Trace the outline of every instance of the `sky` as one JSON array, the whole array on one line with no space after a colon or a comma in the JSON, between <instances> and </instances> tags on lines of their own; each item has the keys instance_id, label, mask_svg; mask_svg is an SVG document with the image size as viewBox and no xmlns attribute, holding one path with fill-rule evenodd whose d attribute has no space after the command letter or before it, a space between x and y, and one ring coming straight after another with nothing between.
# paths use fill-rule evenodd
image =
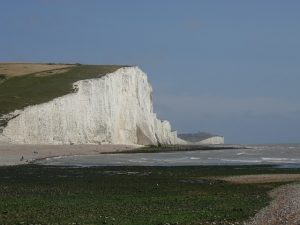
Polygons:
<instances>
[{"instance_id":1,"label":"sky","mask_svg":"<svg viewBox=\"0 0 300 225\"><path fill-rule=\"evenodd\" d=\"M225 136L226 143L243 144L300 143L300 12L300 0L253 0L249 1L239 0L150 0L29 0L1 0L0 11L0 61L51 62L98 64L116 64L137 65L147 73L154 90L154 109L160 119L170 120L173 129L180 133L204 131Z\"/></svg>"}]
</instances>

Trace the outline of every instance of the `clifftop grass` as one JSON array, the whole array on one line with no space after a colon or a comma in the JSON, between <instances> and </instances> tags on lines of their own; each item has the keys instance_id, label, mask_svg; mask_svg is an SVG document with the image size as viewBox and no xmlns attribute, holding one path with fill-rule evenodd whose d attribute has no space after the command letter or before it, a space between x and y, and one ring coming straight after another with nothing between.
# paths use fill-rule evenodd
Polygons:
<instances>
[{"instance_id":1,"label":"clifftop grass","mask_svg":"<svg viewBox=\"0 0 300 225\"><path fill-rule=\"evenodd\" d=\"M39 76L39 73L34 73L26 75L13 77L4 77L3 74L0 78L0 116L11 112L17 109L22 109L27 106L43 103L72 92L72 84L77 81L87 79L96 78L115 71L124 66L112 65L78 65L74 67L71 67L63 73L54 74L47 76Z\"/></svg>"}]
</instances>

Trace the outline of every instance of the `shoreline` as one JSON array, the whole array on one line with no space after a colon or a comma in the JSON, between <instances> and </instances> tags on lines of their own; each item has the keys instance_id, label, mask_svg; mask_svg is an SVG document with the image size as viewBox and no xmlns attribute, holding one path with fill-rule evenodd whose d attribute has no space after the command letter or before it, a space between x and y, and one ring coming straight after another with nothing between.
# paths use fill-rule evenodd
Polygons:
<instances>
[{"instance_id":1,"label":"shoreline","mask_svg":"<svg viewBox=\"0 0 300 225\"><path fill-rule=\"evenodd\" d=\"M202 146L202 150L198 148L193 149L189 148L182 150L175 151L172 147L159 149L158 147L145 150L145 148L140 148L130 151L125 150L124 152L120 151L116 154L85 155L81 155L47 159L36 162L38 164L64 166L64 165L80 167L109 166L176 166L180 166L229 165L272 165L284 168L300 168L300 154L299 147L293 148L288 148L280 146L274 147L268 147L258 148L256 147L244 149L238 148L233 148L224 150L224 146L221 146L217 149L212 147L208 149Z\"/></svg>"},{"instance_id":2,"label":"shoreline","mask_svg":"<svg viewBox=\"0 0 300 225\"><path fill-rule=\"evenodd\" d=\"M132 149L140 148L142 146L134 145L43 145L21 144L0 144L0 166L8 166L28 164L32 163L36 160L65 156L84 155L97 155L101 154L105 152L120 152Z\"/></svg>"},{"instance_id":3,"label":"shoreline","mask_svg":"<svg viewBox=\"0 0 300 225\"><path fill-rule=\"evenodd\" d=\"M208 146L200 145L202 146L197 145L159 146L161 147L153 146L127 145L114 145L110 144L102 145L45 145L20 144L0 144L0 166L9 166L27 164L33 164L37 161L57 157L78 156L91 155L89 156L104 154L116 154L120 153L124 154L147 153L173 152L182 151L194 151L198 150L205 151L217 150L236 149L246 148L245 146L229 145L228 146L224 145L217 146L217 145Z\"/></svg>"},{"instance_id":4,"label":"shoreline","mask_svg":"<svg viewBox=\"0 0 300 225\"><path fill-rule=\"evenodd\" d=\"M142 147L130 150L126 150L122 151L123 154L127 153L131 154L138 153L163 153L174 152L195 151L206 151L227 150L231 150L252 149L254 148L243 145L227 145L223 144L221 145L177 145L157 146L142 146ZM117 154L121 152L119 152L104 152L101 154Z\"/></svg>"}]
</instances>

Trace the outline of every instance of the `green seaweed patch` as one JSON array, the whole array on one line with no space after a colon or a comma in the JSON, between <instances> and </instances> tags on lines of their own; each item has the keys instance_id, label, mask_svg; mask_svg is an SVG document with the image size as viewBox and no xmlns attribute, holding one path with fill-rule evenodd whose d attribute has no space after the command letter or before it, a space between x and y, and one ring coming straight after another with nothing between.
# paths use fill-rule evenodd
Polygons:
<instances>
[{"instance_id":1,"label":"green seaweed patch","mask_svg":"<svg viewBox=\"0 0 300 225\"><path fill-rule=\"evenodd\" d=\"M150 167L104 167L82 168L57 167L26 165L27 166L0 167L0 224L120 224L124 225L193 224L240 224L252 216L269 202L268 192L280 184L233 184L221 181L208 180L210 176L222 176L273 172L277 173L298 172L300 170L280 169L265 167Z\"/></svg>"},{"instance_id":2,"label":"green seaweed patch","mask_svg":"<svg viewBox=\"0 0 300 225\"><path fill-rule=\"evenodd\" d=\"M6 79L6 75L4 74L0 74L0 84L3 83Z\"/></svg>"}]
</instances>

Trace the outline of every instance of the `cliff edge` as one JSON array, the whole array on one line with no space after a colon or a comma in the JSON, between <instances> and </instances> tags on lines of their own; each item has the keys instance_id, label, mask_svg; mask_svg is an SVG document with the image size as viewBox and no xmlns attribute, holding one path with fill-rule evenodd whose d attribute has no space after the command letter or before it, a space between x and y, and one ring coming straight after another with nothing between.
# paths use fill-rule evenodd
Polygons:
<instances>
[{"instance_id":1,"label":"cliff edge","mask_svg":"<svg viewBox=\"0 0 300 225\"><path fill-rule=\"evenodd\" d=\"M0 133L0 140L11 143L26 144L132 144L147 145L170 144L184 144L185 142L177 137L177 131L172 132L170 122L158 120L153 110L152 95L152 88L147 78L147 75L137 67L122 67L116 71L97 78L88 79L76 81L73 85L73 92L44 103L25 107L26 108L1 116L7 119L7 123L2 128L2 133Z\"/></svg>"}]
</instances>

